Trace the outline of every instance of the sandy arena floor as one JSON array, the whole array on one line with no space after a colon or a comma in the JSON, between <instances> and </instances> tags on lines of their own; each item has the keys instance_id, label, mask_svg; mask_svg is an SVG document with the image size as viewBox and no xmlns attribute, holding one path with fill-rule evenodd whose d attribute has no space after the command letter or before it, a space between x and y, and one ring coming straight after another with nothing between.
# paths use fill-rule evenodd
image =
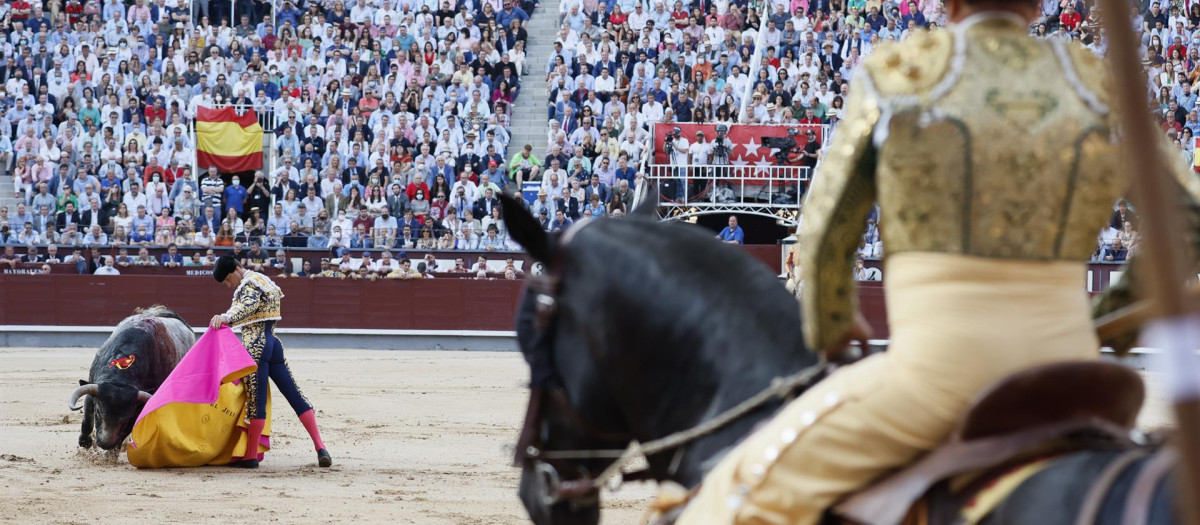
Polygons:
<instances>
[{"instance_id":1,"label":"sandy arena floor","mask_svg":"<svg viewBox=\"0 0 1200 525\"><path fill-rule=\"evenodd\" d=\"M134 470L124 459L77 448L80 414L67 411L66 400L80 378L85 378L93 353L84 349L17 349L0 349L0 510L0 523L207 523L260 522L299 523L500 524L529 523L515 495L519 471L507 466L526 399L527 368L517 353L288 350L289 362L308 398L318 407L318 421L335 461L332 469L317 469L308 436L286 405L275 412L275 447L257 472L220 468ZM637 524L654 489L639 483L605 495L604 524ZM1170 421L1165 396L1151 378L1150 398L1141 425L1158 428Z\"/></svg>"}]
</instances>

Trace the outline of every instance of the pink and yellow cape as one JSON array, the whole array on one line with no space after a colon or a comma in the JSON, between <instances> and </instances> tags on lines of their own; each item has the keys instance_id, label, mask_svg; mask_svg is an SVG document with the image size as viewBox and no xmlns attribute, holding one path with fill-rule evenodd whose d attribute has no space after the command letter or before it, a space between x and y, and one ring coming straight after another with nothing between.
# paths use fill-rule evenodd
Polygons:
<instances>
[{"instance_id":1,"label":"pink and yellow cape","mask_svg":"<svg viewBox=\"0 0 1200 525\"><path fill-rule=\"evenodd\" d=\"M229 464L233 458L243 457L247 447L246 390L239 379L257 370L256 363L228 326L215 331L209 330L199 339L147 403L135 422L127 453L130 464L139 468L184 467ZM266 417L267 423L258 447L259 460L270 447L270 400L268 395Z\"/></svg>"}]
</instances>

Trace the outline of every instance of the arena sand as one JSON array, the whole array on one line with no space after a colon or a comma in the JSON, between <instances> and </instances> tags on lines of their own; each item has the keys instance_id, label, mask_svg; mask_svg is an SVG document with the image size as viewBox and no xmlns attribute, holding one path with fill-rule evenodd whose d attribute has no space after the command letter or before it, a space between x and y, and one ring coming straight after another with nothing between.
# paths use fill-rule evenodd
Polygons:
<instances>
[{"instance_id":1,"label":"arena sand","mask_svg":"<svg viewBox=\"0 0 1200 525\"><path fill-rule=\"evenodd\" d=\"M528 524L516 495L519 471L508 465L526 399L527 368L517 353L356 351L352 350L287 350L289 362L303 391L316 407L324 438L335 459L332 469L318 469L308 436L286 405L275 413L274 447L258 471L246 471L220 467L185 469L136 470L123 457L77 447L81 415L66 409L66 399L89 368L93 353L84 349L14 349L0 349L0 507L0 523L270 523ZM654 489L645 483L628 485L604 496L603 524L638 524ZM1150 377L1150 397L1140 423L1149 429L1164 426L1170 418L1164 393Z\"/></svg>"},{"instance_id":2,"label":"arena sand","mask_svg":"<svg viewBox=\"0 0 1200 525\"><path fill-rule=\"evenodd\" d=\"M323 438L335 459L333 468L318 469L308 435L285 403L275 405L273 449L256 472L220 467L182 469L136 470L121 456L79 449L77 444L81 415L65 408L70 393L86 375L94 353L85 349L0 349L0 470L0 523L270 523L528 524L516 494L519 470L509 466L526 400L527 368L519 353L286 350L289 363L305 396L317 407ZM653 491L648 484L632 484L605 496L604 523L637 523Z\"/></svg>"}]
</instances>

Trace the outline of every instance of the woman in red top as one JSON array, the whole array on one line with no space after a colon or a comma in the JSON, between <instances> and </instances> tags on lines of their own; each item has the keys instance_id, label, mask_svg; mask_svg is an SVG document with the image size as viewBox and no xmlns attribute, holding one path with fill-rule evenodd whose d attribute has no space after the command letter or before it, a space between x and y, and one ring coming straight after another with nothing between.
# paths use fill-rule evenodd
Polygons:
<instances>
[{"instance_id":1,"label":"woman in red top","mask_svg":"<svg viewBox=\"0 0 1200 525\"><path fill-rule=\"evenodd\" d=\"M437 55L432 42L427 41L424 46L423 56L425 64L428 66L432 65L436 59Z\"/></svg>"},{"instance_id":2,"label":"woman in red top","mask_svg":"<svg viewBox=\"0 0 1200 525\"><path fill-rule=\"evenodd\" d=\"M498 101L502 100L510 103L514 101L515 89L510 89L507 82L501 79L495 90L493 90L491 101L494 105Z\"/></svg>"},{"instance_id":3,"label":"woman in red top","mask_svg":"<svg viewBox=\"0 0 1200 525\"><path fill-rule=\"evenodd\" d=\"M628 15L622 12L621 8L614 4L612 11L608 19L613 25L619 27L624 24L628 17Z\"/></svg>"},{"instance_id":4,"label":"woman in red top","mask_svg":"<svg viewBox=\"0 0 1200 525\"><path fill-rule=\"evenodd\" d=\"M85 63L82 61L78 61L76 70L71 75L71 79L72 83L83 81L84 82L90 82L91 78L91 75L87 73Z\"/></svg>"}]
</instances>

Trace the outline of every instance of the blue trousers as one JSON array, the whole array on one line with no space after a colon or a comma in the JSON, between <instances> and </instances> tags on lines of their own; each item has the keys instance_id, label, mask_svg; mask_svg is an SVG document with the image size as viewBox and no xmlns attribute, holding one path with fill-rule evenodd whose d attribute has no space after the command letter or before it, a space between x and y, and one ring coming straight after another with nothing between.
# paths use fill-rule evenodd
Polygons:
<instances>
[{"instance_id":1,"label":"blue trousers","mask_svg":"<svg viewBox=\"0 0 1200 525\"><path fill-rule=\"evenodd\" d=\"M272 381L283 395L297 415L312 410L312 406L298 388L285 358L282 345L274 332L275 323L271 321L263 323L253 323L243 327L243 343L257 363L257 371L246 378L247 397L249 405L249 415L251 419L263 418L266 413L267 394L269 389L268 378Z\"/></svg>"}]
</instances>

